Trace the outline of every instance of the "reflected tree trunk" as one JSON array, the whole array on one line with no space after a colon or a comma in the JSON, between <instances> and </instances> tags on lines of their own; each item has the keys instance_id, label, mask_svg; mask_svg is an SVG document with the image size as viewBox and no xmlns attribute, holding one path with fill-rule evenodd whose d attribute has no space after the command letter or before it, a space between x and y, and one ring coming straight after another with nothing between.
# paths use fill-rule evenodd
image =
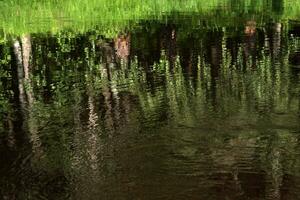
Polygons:
<instances>
[{"instance_id":1,"label":"reflected tree trunk","mask_svg":"<svg viewBox=\"0 0 300 200\"><path fill-rule=\"evenodd\" d=\"M74 180L72 184L76 184L72 186L76 188L76 192L72 193L72 198L80 199L87 198L89 199L91 195L97 194L97 185L103 181L101 177L102 153L102 143L100 139L100 135L102 130L100 129L99 118L97 111L95 93L91 82L86 84L89 85L86 89L87 93L83 93L79 90L75 90L74 96L76 96L75 101L74 110L74 149L72 153L71 165L72 169L77 175ZM88 190L89 192L88 194L84 193Z\"/></svg>"},{"instance_id":2,"label":"reflected tree trunk","mask_svg":"<svg viewBox=\"0 0 300 200\"><path fill-rule=\"evenodd\" d=\"M26 103L26 98L24 84L24 71L23 66L22 51L21 44L19 40L17 38L15 41L14 39L13 46L14 52L17 65L16 64L17 70L17 78L19 94L19 98L22 110L23 110L24 112Z\"/></svg>"},{"instance_id":3,"label":"reflected tree trunk","mask_svg":"<svg viewBox=\"0 0 300 200\"><path fill-rule=\"evenodd\" d=\"M244 57L243 62L244 60L243 66L244 64L244 70L248 69L247 68L247 66L249 63L251 68L255 68L256 54L256 31L257 33L256 26L256 21L252 20L250 20L246 22L244 33L245 33L244 49Z\"/></svg>"},{"instance_id":4,"label":"reflected tree trunk","mask_svg":"<svg viewBox=\"0 0 300 200\"><path fill-rule=\"evenodd\" d=\"M31 135L31 140L33 147L33 152L37 154L35 155L39 158L42 154L41 145L40 137L39 139L38 132L38 122L33 111L34 101L33 86L32 82L30 78L30 74L32 70L30 66L31 46L31 40L30 35L24 35L21 37L22 45L22 52L24 75L24 83L27 87L26 92L27 101L28 105L28 125L29 131Z\"/></svg>"},{"instance_id":5,"label":"reflected tree trunk","mask_svg":"<svg viewBox=\"0 0 300 200\"><path fill-rule=\"evenodd\" d=\"M167 26L164 31L160 34L161 41L160 42L160 49L164 50L166 51L167 59L169 63L169 67L170 71L172 71L175 65L176 58L177 54L177 44L176 46L177 38L177 34L175 28L171 26Z\"/></svg>"},{"instance_id":6,"label":"reflected tree trunk","mask_svg":"<svg viewBox=\"0 0 300 200\"><path fill-rule=\"evenodd\" d=\"M281 198L281 187L283 179L282 165L281 162L281 153L279 149L273 149L271 155L272 158L270 159L271 169L271 170L268 175L269 175L270 182L266 189L266 199L271 200L280 200Z\"/></svg>"},{"instance_id":7,"label":"reflected tree trunk","mask_svg":"<svg viewBox=\"0 0 300 200\"><path fill-rule=\"evenodd\" d=\"M213 107L215 109L216 109L217 103L217 81L219 77L220 67L220 66L222 62L222 43L221 45L222 38L222 34L220 33L215 33L213 39L215 40L211 41L210 53L211 69L210 73L211 77L211 85L210 89Z\"/></svg>"},{"instance_id":8,"label":"reflected tree trunk","mask_svg":"<svg viewBox=\"0 0 300 200\"><path fill-rule=\"evenodd\" d=\"M273 59L277 59L279 52L280 54L281 48L281 36L282 24L280 23L275 23L273 27L274 30L273 31Z\"/></svg>"},{"instance_id":9,"label":"reflected tree trunk","mask_svg":"<svg viewBox=\"0 0 300 200\"><path fill-rule=\"evenodd\" d=\"M130 42L131 38L130 34L125 34L127 35L121 35L116 38L114 42L114 47L116 52L116 56L121 62L124 61L126 65L128 62L128 58L130 54Z\"/></svg>"},{"instance_id":10,"label":"reflected tree trunk","mask_svg":"<svg viewBox=\"0 0 300 200\"><path fill-rule=\"evenodd\" d=\"M13 122L11 117L11 113L8 113L7 120L8 136L7 138L8 146L11 147L15 146L16 140L14 136L14 129Z\"/></svg>"},{"instance_id":11,"label":"reflected tree trunk","mask_svg":"<svg viewBox=\"0 0 300 200\"><path fill-rule=\"evenodd\" d=\"M97 133L98 122L98 116L96 112L95 105L95 101L91 91L90 91L88 95L88 107L89 111L88 120L88 147L87 151L89 156L90 164L91 167L94 173L95 171L96 174L98 167L98 154L99 144L98 140L99 140ZM95 174L94 175L94 177L98 177Z\"/></svg>"},{"instance_id":12,"label":"reflected tree trunk","mask_svg":"<svg viewBox=\"0 0 300 200\"><path fill-rule=\"evenodd\" d=\"M31 52L31 39L29 35L25 35L21 37L22 47L22 51L23 61L24 73L25 81L30 81L29 77L30 69L29 70L30 65L29 64Z\"/></svg>"},{"instance_id":13,"label":"reflected tree trunk","mask_svg":"<svg viewBox=\"0 0 300 200\"><path fill-rule=\"evenodd\" d=\"M105 120L106 126L110 131L114 130L114 126L113 111L113 104L112 106L113 100L113 93L110 85L111 79L111 68L105 63L101 70L101 75L105 81L105 82L103 85L102 93L104 97L104 103L106 108L105 113Z\"/></svg>"},{"instance_id":14,"label":"reflected tree trunk","mask_svg":"<svg viewBox=\"0 0 300 200\"><path fill-rule=\"evenodd\" d=\"M31 71L30 67L31 45L31 40L29 35L23 35L21 38L21 42L16 39L13 44L15 57L17 64L17 72L19 93L19 97L21 105L23 111L27 117L26 122L27 120L27 125L30 135L30 139L32 143L32 149L36 156L40 157L42 153L41 146L41 142L38 133L37 121L33 112L32 114L34 101L33 88L32 82L30 79L30 75Z\"/></svg>"},{"instance_id":15,"label":"reflected tree trunk","mask_svg":"<svg viewBox=\"0 0 300 200\"><path fill-rule=\"evenodd\" d=\"M80 118L81 112L81 106L82 94L81 94L79 89L76 89L74 92L75 99L75 103L73 107L73 111L74 121L73 120L74 126L74 149L72 153L73 156L72 157L71 168L78 173L80 173L80 167L83 157L81 154L82 151L80 150L84 148L81 144L82 144L83 137L82 133L84 132L83 130L83 126L81 122L81 116Z\"/></svg>"},{"instance_id":16,"label":"reflected tree trunk","mask_svg":"<svg viewBox=\"0 0 300 200\"><path fill-rule=\"evenodd\" d=\"M13 49L14 59L15 57L12 67L13 77L13 81L16 81L12 83L14 92L15 98L14 102L19 102L19 104L15 106L19 107L20 105L20 110L21 111L17 112L17 117L20 117L20 119L23 119L25 114L26 102L25 90L23 82L23 78L24 74L22 63L22 52L20 40L16 39L13 42ZM12 132L19 132L19 130L22 134L24 129L23 124L23 120L21 121L19 126L14 127L15 123L9 119L8 124L12 129ZM13 144L15 139L13 135L9 133L9 137L8 139L10 142L12 146Z\"/></svg>"},{"instance_id":17,"label":"reflected tree trunk","mask_svg":"<svg viewBox=\"0 0 300 200\"><path fill-rule=\"evenodd\" d=\"M113 96L110 87L106 84L107 85L103 88L103 92L105 107L106 107L105 116L105 123L108 130L110 130L110 132L113 132L114 128L113 110L112 103L113 99L112 98Z\"/></svg>"}]
</instances>

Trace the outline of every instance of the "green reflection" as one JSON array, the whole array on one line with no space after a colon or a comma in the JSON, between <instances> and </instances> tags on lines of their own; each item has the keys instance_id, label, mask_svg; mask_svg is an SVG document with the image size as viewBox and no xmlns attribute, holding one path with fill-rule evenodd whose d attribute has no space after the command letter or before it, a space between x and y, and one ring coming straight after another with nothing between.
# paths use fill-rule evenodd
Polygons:
<instances>
[{"instance_id":1,"label":"green reflection","mask_svg":"<svg viewBox=\"0 0 300 200\"><path fill-rule=\"evenodd\" d=\"M1 164L0 194L7 199L96 199L142 199L149 196L155 199L223 199L292 199L298 197L300 172L299 153L300 73L296 64L299 57L300 40L297 34L297 23L284 21L285 9L281 11L287 2L278 5L249 1L239 4L233 0L230 5L239 5L235 9L251 13L242 15L241 19L230 17L231 8L214 6L220 1L213 1L205 13L191 16L176 13L159 16L167 20L148 20L142 17L133 29L123 26L117 27L114 36L88 28L78 33L76 26L70 31L58 29L50 34L48 28L37 34L33 28L30 34L20 34L24 31L8 32L7 41L1 42L0 95L1 120L0 137ZM227 13L216 14L216 9L229 9ZM266 15L254 15L266 8ZM89 8L82 2L80 9Z\"/></svg>"},{"instance_id":2,"label":"green reflection","mask_svg":"<svg viewBox=\"0 0 300 200\"><path fill-rule=\"evenodd\" d=\"M164 0L157 1L149 0L143 2L130 0L118 0L114 1L102 0L68 0L61 2L54 0L46 1L48 2L35 0L30 2L22 0L1 1L1 12L0 17L1 21L0 28L2 31L2 40L6 40L9 34L20 36L22 34L48 32L57 33L63 30L71 30L74 32L84 32L96 28L99 33L108 37L116 36L120 30L131 29L136 26L140 20L151 19L164 19L166 13L190 13L199 14L206 18L210 23L215 25L220 23L227 24L234 24L243 16L255 18L259 21L267 17L271 17L276 18L282 22L288 20L299 20L300 2L293 0L264 0L260 1L252 0L215 0L211 1L199 0L178 1ZM209 18L214 15L218 18Z\"/></svg>"}]
</instances>

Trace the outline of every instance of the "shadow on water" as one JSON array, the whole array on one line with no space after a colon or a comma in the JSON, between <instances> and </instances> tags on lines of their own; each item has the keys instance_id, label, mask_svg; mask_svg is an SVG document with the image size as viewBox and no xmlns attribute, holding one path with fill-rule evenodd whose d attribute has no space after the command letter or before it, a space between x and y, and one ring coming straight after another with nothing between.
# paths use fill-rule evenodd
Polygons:
<instances>
[{"instance_id":1,"label":"shadow on water","mask_svg":"<svg viewBox=\"0 0 300 200\"><path fill-rule=\"evenodd\" d=\"M1 59L0 104L1 108L0 143L0 194L2 199L212 199L297 199L300 193L299 133L300 103L300 73L292 66L299 61L300 38L291 32L298 33L297 29L280 22L267 21L262 25L253 18L244 19L235 26L204 26L205 20L199 19L200 26L191 26L191 18L186 15L173 20L170 16L167 22L144 20L135 29L124 31L114 38L106 38L92 31L73 35L63 31L55 35L47 34L24 35L1 45ZM278 1L271 6L278 13L282 12L282 1Z\"/></svg>"}]
</instances>

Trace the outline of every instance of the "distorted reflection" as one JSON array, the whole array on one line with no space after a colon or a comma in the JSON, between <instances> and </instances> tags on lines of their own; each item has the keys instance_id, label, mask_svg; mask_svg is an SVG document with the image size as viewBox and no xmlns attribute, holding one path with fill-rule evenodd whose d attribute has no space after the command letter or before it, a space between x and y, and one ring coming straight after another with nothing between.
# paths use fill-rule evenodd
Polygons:
<instances>
[{"instance_id":1,"label":"distorted reflection","mask_svg":"<svg viewBox=\"0 0 300 200\"><path fill-rule=\"evenodd\" d=\"M191 20L187 14L182 21L171 20L167 22L144 20L137 28L127 32L122 32L114 38L106 38L93 32L82 34L34 34L11 40L0 46L2 63L0 85L1 94L0 159L0 194L3 199L271 199L296 199L300 193L300 145L299 141L300 125L300 84L299 57L300 41L297 29L300 25L269 21L262 23L250 18L232 27L222 26L217 28L206 26L188 27ZM281 10L280 3L272 5L277 13Z\"/></svg>"}]
</instances>

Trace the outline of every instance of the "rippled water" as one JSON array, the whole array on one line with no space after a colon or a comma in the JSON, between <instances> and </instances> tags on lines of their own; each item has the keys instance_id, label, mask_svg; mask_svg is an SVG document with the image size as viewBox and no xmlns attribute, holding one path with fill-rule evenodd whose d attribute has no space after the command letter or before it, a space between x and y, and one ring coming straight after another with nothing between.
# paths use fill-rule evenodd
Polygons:
<instances>
[{"instance_id":1,"label":"rippled water","mask_svg":"<svg viewBox=\"0 0 300 200\"><path fill-rule=\"evenodd\" d=\"M169 16L166 20L143 20L134 28L121 32L116 38L105 38L94 31L78 34L66 31L56 34L28 34L1 44L0 116L0 199L10 200L17 199L109 199L214 199L244 199L298 199L300 195L300 97L300 24L294 21L282 22L271 19L261 22L250 19L244 19L232 25L210 25L205 19L184 15Z\"/></svg>"}]
</instances>

